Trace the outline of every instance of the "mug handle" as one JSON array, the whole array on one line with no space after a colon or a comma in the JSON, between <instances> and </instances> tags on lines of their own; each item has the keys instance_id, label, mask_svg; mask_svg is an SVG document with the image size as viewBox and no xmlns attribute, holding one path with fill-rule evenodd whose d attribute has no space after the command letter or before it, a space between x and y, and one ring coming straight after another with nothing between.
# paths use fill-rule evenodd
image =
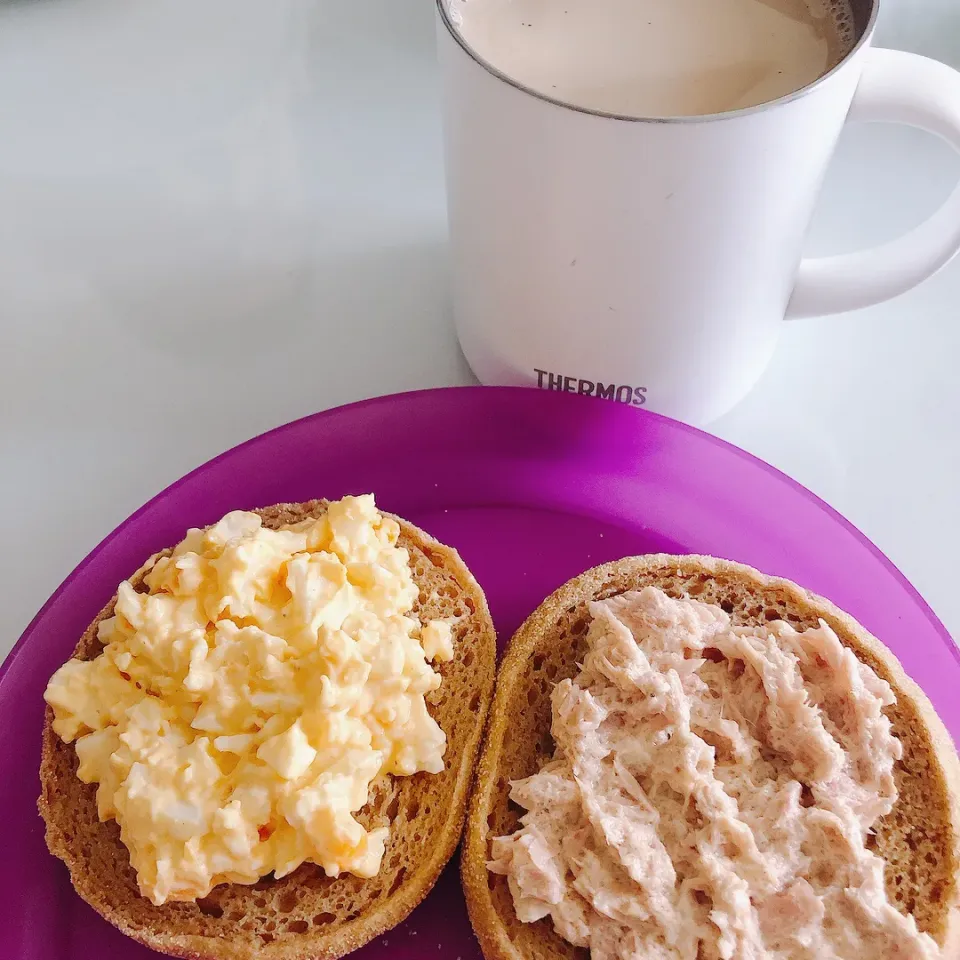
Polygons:
<instances>
[{"instance_id":1,"label":"mug handle","mask_svg":"<svg viewBox=\"0 0 960 960\"><path fill-rule=\"evenodd\" d=\"M787 312L788 319L844 312L880 303L911 289L944 267L960 249L960 186L933 216L903 237L870 250L846 255L801 260L796 284ZM847 120L903 123L940 136L960 152L960 72L932 59L904 52L879 48L868 51L860 81Z\"/></svg>"}]
</instances>

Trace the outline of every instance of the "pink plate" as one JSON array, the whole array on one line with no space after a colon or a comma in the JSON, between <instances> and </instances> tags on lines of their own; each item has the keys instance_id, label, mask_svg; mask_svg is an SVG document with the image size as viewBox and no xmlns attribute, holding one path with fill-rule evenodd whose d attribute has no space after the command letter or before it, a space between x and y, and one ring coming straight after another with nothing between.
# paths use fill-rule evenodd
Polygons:
<instances>
[{"instance_id":1,"label":"pink plate","mask_svg":"<svg viewBox=\"0 0 960 960\"><path fill-rule=\"evenodd\" d=\"M44 606L0 669L0 809L6 832L0 847L0 955L25 960L131 960L152 955L111 928L73 893L63 866L46 852L36 805L43 688L50 675L69 655L79 635L123 579L154 551L178 540L189 526L203 526L232 509L373 491L383 508L403 515L459 550L486 591L502 643L549 591L587 567L622 556L647 552L693 552L734 559L795 580L844 607L891 647L927 693L956 738L960 732L960 656L942 625L895 567L851 525L806 490L762 462L708 435L665 418L593 399L516 389L461 388L405 394L352 405L289 424L227 452L173 485L128 519L87 557ZM454 864L407 922L357 953L358 960L476 959L481 956L470 930Z\"/></svg>"}]
</instances>

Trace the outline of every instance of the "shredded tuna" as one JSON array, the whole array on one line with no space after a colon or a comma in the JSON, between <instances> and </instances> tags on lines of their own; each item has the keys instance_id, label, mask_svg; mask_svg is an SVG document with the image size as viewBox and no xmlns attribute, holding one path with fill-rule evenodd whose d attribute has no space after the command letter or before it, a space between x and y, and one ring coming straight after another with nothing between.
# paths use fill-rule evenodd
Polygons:
<instances>
[{"instance_id":1,"label":"shredded tuna","mask_svg":"<svg viewBox=\"0 0 960 960\"><path fill-rule=\"evenodd\" d=\"M878 819L891 811L897 798L893 769L903 750L881 708L895 703L891 687L841 643L827 624L800 632L780 621L758 628L735 627L720 608L646 589L592 604L587 654L578 677L556 684L552 697L553 760L535 775L511 784L511 799L527 810L516 833L492 840L490 871L505 875L521 922L550 918L557 932L572 944L590 949L593 960L849 960L872 957L939 960L939 946L886 899L883 860L865 846Z\"/></svg>"}]
</instances>

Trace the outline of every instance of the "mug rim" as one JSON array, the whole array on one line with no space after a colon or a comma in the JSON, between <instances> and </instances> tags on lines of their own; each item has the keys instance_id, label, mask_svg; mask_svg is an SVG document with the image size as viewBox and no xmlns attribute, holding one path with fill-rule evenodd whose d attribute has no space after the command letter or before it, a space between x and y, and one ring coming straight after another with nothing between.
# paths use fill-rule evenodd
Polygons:
<instances>
[{"instance_id":1,"label":"mug rim","mask_svg":"<svg viewBox=\"0 0 960 960\"><path fill-rule=\"evenodd\" d=\"M799 99L814 91L833 77L855 56L870 43L879 16L880 0L870 0L870 14L861 35L844 57L828 71L813 81L798 89L778 98L748 107L711 114L656 117L649 117L620 114L582 106L543 93L516 80L482 57L470 46L450 19L449 10L449 0L436 0L437 11L448 33L465 54L494 78L514 88L543 102L568 111L598 118L633 123L660 124L694 124L746 117Z\"/></svg>"}]
</instances>

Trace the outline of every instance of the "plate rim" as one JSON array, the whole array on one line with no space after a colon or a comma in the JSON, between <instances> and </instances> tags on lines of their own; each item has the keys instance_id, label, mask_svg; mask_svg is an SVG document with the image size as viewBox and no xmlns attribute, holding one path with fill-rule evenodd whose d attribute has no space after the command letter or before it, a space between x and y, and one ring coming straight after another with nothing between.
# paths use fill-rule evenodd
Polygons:
<instances>
[{"instance_id":1,"label":"plate rim","mask_svg":"<svg viewBox=\"0 0 960 960\"><path fill-rule=\"evenodd\" d=\"M14 663L21 655L47 611L74 580L132 523L192 480L217 466L220 462L245 448L308 423L329 419L360 408L389 404L401 399L414 400L438 395L485 396L537 397L548 392L528 387L462 385L425 388L382 395L351 402L311 413L268 429L222 451L186 473L159 491L121 521L88 552L57 586L30 621L0 665L0 686ZM705 430L650 410L631 408L631 413L660 421L667 429L682 433L721 449L755 465L774 479L783 483L846 530L891 573L951 651L955 660L960 664L960 649L950 633L919 591L893 561L864 533L851 521L808 488L768 462L744 449ZM596 398L582 397L579 402L596 402Z\"/></svg>"}]
</instances>

